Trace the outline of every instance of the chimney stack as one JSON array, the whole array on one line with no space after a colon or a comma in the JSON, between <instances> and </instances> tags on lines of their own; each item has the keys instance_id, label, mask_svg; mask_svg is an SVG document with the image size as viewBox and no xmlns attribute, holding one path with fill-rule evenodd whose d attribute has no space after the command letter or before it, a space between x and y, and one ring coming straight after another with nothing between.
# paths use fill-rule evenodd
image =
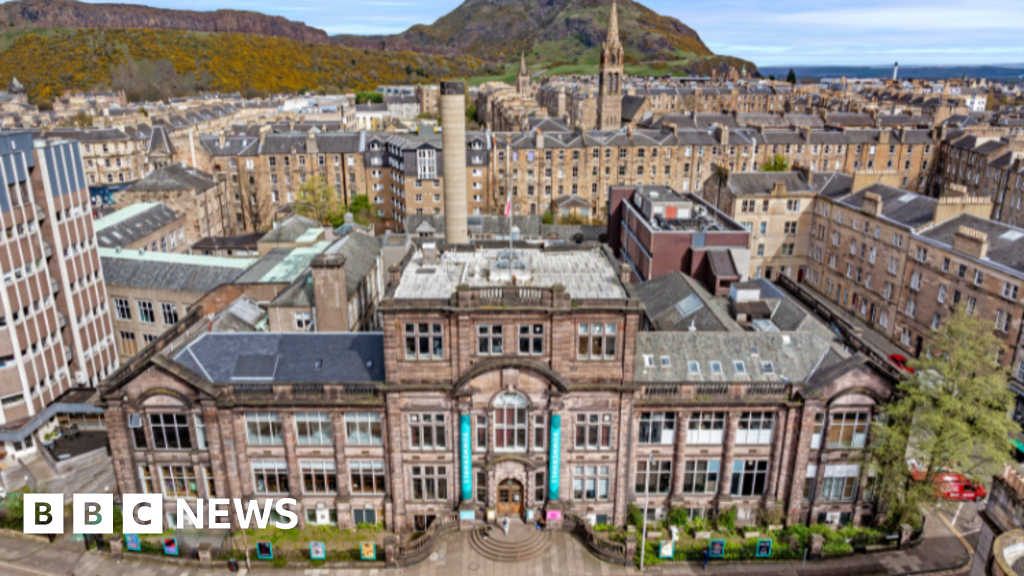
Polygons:
<instances>
[{"instance_id":1,"label":"chimney stack","mask_svg":"<svg viewBox=\"0 0 1024 576\"><path fill-rule=\"evenodd\" d=\"M347 283L345 269L345 257L340 254L321 254L314 257L311 263L313 287L316 332L350 332L348 313Z\"/></svg>"},{"instance_id":2,"label":"chimney stack","mask_svg":"<svg viewBox=\"0 0 1024 576\"><path fill-rule=\"evenodd\" d=\"M953 250L967 255L977 259L984 259L987 254L988 245L987 234L970 228L965 226L960 226L953 239Z\"/></svg>"},{"instance_id":3,"label":"chimney stack","mask_svg":"<svg viewBox=\"0 0 1024 576\"><path fill-rule=\"evenodd\" d=\"M442 137L444 188L445 236L446 243L455 245L468 243L467 200L466 174L465 125L465 84L460 81L445 81L440 83L440 102L441 114L445 121Z\"/></svg>"},{"instance_id":4,"label":"chimney stack","mask_svg":"<svg viewBox=\"0 0 1024 576\"><path fill-rule=\"evenodd\" d=\"M619 267L620 281L624 286L630 284L632 275L632 271L630 267L627 263L620 263Z\"/></svg>"}]
</instances>

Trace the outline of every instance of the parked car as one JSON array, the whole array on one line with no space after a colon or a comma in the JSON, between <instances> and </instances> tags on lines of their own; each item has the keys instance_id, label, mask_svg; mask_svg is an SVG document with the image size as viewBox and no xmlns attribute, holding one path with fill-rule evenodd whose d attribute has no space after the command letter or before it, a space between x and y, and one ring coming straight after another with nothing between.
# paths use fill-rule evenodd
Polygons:
<instances>
[{"instance_id":1,"label":"parked car","mask_svg":"<svg viewBox=\"0 0 1024 576\"><path fill-rule=\"evenodd\" d=\"M889 361L895 365L901 370L912 374L915 373L915 370L906 364L907 358L902 355L898 354L893 354L888 357Z\"/></svg>"},{"instance_id":2,"label":"parked car","mask_svg":"<svg viewBox=\"0 0 1024 576\"><path fill-rule=\"evenodd\" d=\"M936 494L947 500L954 501L969 501L980 502L987 497L987 492L984 486L967 478L960 473L943 471L936 474L933 478ZM914 471L910 474L914 480L919 482L924 481L924 471Z\"/></svg>"}]
</instances>

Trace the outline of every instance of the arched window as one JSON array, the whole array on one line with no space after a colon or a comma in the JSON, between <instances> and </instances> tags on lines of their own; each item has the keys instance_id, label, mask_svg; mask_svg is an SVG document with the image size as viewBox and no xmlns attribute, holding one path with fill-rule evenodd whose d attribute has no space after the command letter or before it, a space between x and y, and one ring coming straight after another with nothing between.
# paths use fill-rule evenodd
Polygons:
<instances>
[{"instance_id":1,"label":"arched window","mask_svg":"<svg viewBox=\"0 0 1024 576\"><path fill-rule=\"evenodd\" d=\"M494 406L494 446L496 451L525 451L527 447L527 401L524 396L514 393L504 393L496 399Z\"/></svg>"}]
</instances>

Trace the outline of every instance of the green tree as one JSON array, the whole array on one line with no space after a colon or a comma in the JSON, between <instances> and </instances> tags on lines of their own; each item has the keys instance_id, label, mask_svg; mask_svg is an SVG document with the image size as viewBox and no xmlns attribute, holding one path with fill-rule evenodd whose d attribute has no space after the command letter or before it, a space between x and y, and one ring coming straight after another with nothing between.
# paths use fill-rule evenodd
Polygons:
<instances>
[{"instance_id":1,"label":"green tree","mask_svg":"<svg viewBox=\"0 0 1024 576\"><path fill-rule=\"evenodd\" d=\"M769 162L762 167L763 172L784 172L790 170L789 162L784 156L775 154Z\"/></svg>"},{"instance_id":2,"label":"green tree","mask_svg":"<svg viewBox=\"0 0 1024 576\"><path fill-rule=\"evenodd\" d=\"M356 93L356 104L371 103L383 103L383 94L379 92L366 90L368 91L361 91Z\"/></svg>"},{"instance_id":3,"label":"green tree","mask_svg":"<svg viewBox=\"0 0 1024 576\"><path fill-rule=\"evenodd\" d=\"M795 71L791 68L788 73L787 76L786 81L791 84L795 85L798 81Z\"/></svg>"},{"instance_id":4,"label":"green tree","mask_svg":"<svg viewBox=\"0 0 1024 576\"><path fill-rule=\"evenodd\" d=\"M1010 437L1021 429L1010 417L1013 395L1008 386L1008 370L996 360L1003 345L987 321L970 315L959 307L942 327L932 332L930 353L908 363L916 371L898 384L898 399L887 407L887 424L876 423L873 428L872 456L877 480L876 495L893 524L906 521L916 515L921 504L938 498L933 482L935 475L944 470L957 469L971 478L988 478L1001 471L1003 463L1011 459ZM906 461L909 455L918 462L919 481L913 481Z\"/></svg>"},{"instance_id":5,"label":"green tree","mask_svg":"<svg viewBox=\"0 0 1024 576\"><path fill-rule=\"evenodd\" d=\"M327 221L328 215L336 209L336 198L334 192L321 175L309 179L300 186L294 210L299 214L320 222Z\"/></svg>"}]
</instances>

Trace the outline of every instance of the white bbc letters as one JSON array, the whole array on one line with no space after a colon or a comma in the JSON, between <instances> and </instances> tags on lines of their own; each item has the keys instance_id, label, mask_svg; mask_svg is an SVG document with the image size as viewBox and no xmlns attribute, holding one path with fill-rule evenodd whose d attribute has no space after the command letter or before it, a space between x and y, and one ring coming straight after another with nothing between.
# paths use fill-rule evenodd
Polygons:
<instances>
[{"instance_id":1,"label":"white bbc letters","mask_svg":"<svg viewBox=\"0 0 1024 576\"><path fill-rule=\"evenodd\" d=\"M123 532L127 534L161 534L163 530L163 494L123 494ZM139 522L135 521L137 515Z\"/></svg>"},{"instance_id":2,"label":"white bbc letters","mask_svg":"<svg viewBox=\"0 0 1024 576\"><path fill-rule=\"evenodd\" d=\"M48 494L26 493L23 500L24 504L23 532L27 534L62 534L64 530L64 520L63 516L64 504L62 494Z\"/></svg>"},{"instance_id":3,"label":"white bbc letters","mask_svg":"<svg viewBox=\"0 0 1024 576\"><path fill-rule=\"evenodd\" d=\"M106 494L74 494L72 510L73 522L73 532L77 534L113 534L113 521L114 513L113 494Z\"/></svg>"}]
</instances>

